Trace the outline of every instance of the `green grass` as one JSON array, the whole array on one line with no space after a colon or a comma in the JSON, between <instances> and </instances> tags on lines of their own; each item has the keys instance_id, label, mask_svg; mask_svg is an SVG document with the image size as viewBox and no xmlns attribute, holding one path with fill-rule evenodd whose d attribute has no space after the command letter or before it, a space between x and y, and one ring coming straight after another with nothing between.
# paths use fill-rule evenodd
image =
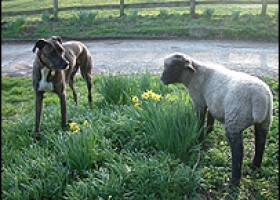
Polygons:
<instances>
[{"instance_id":1,"label":"green grass","mask_svg":"<svg viewBox=\"0 0 280 200\"><path fill-rule=\"evenodd\" d=\"M182 86L163 86L160 82L159 77L147 73L135 76L122 76L117 78L100 76L94 78L94 87L93 92L94 100L92 108L88 107L85 82L78 76L77 81L79 105L75 106L69 87L67 86L67 99L68 121L78 123L79 131L62 130L60 123L59 101L55 94L46 94L42 125L42 139L38 141L33 140L34 116L34 95L32 89L31 79L2 77L2 179L1 183L3 199L129 199L198 199L202 198L223 199L277 199L279 195L278 187L279 183L278 167L279 144L278 125L279 113L278 78L263 78L274 92L274 104L275 110L273 123L269 133L263 163L263 167L255 172L251 171L248 166L253 155L254 136L251 129L246 130L244 137L245 152L244 159L243 180L240 188L231 188L227 185L230 175L230 149L225 136L224 126L216 121L214 131L206 137L205 149L195 140L176 140L180 137L184 138L196 133L195 125L192 129L186 119L193 120L191 125L195 124L197 120L188 117L195 116L191 109L187 94ZM123 82L125 90L124 94L128 94L126 101L119 101L118 84L108 85L107 83L120 80ZM145 100L141 96L148 89L162 95L158 102L150 99ZM103 91L114 93L112 95L117 101L109 101ZM136 95L141 106L137 108L131 99ZM177 130L172 133L173 138L167 139L169 130ZM129 81L134 83L133 90L125 85L130 85ZM184 113L180 109L176 111L176 107L190 110ZM105 87L111 87L110 91ZM184 144L186 148L181 148Z\"/></svg>"},{"instance_id":2,"label":"green grass","mask_svg":"<svg viewBox=\"0 0 280 200\"><path fill-rule=\"evenodd\" d=\"M52 35L59 35L63 37L82 38L105 37L160 37L164 36L179 37L186 37L193 38L189 35L189 31L194 28L202 28L210 30L208 35L203 38L208 39L224 39L247 40L278 41L278 5L268 5L267 10L267 16L260 16L261 9L261 5L198 5L196 10L197 16L194 20L190 15L189 8L164 8L142 9L129 9L125 10L125 16L119 19L119 10L78 11L60 12L58 21L54 21L51 13L43 13L39 15L27 16L3 17L1 21L5 21L2 31L2 39L35 39ZM44 4L40 1L36 1L29 3L22 1L11 2L7 1L2 2L3 11L34 10L32 9L51 7L52 1L44 0ZM94 2L84 1L82 4L77 1L61 1L59 7L85 5L96 5L110 3L120 3L117 1L98 1ZM148 2L138 0L136 1L129 1L126 3L131 3Z\"/></svg>"}]
</instances>

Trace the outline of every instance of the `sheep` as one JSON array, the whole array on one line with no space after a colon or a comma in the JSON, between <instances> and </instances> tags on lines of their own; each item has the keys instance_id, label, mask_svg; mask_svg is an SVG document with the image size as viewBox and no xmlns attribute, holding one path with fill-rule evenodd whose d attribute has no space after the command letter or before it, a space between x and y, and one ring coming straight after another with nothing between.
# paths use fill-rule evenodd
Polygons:
<instances>
[{"instance_id":1,"label":"sheep","mask_svg":"<svg viewBox=\"0 0 280 200\"><path fill-rule=\"evenodd\" d=\"M242 134L245 129L253 125L255 130L255 154L251 164L252 170L261 167L267 134L270 128L272 120L273 101L272 94L268 86L262 81L256 77L240 72L233 71L221 66L208 63L203 63L196 60L187 55L179 53L175 53L168 56L164 61L164 69L160 80L166 85L171 84L180 83L184 84L189 94L195 109L198 113L200 117L200 125L203 127L205 115L208 109L207 120L207 132L213 131L214 119L216 119L225 125L226 135L230 145L232 159L230 184L239 185L241 180L241 171L243 159L243 145Z\"/></svg>"}]
</instances>

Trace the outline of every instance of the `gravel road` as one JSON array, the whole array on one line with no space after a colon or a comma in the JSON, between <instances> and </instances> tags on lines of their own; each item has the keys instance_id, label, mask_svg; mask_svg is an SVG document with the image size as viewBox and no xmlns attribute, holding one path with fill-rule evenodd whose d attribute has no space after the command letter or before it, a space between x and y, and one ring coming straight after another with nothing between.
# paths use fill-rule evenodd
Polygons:
<instances>
[{"instance_id":1,"label":"gravel road","mask_svg":"<svg viewBox=\"0 0 280 200\"><path fill-rule=\"evenodd\" d=\"M163 63L164 57L171 53L178 52L184 53L202 61L217 63L221 64L228 68L249 73L250 74L260 76L278 76L279 72L278 68L279 64L279 49L277 43L254 42L240 41L224 41L202 40L93 40L89 41L83 41L90 50L94 59L94 67L93 72L96 74L134 74L148 70L155 74L161 73L163 69ZM15 77L22 76L30 77L32 70L32 62L36 55L31 52L35 42L14 43L16 42L2 42L1 66L2 72L2 76L6 75Z\"/></svg>"}]
</instances>

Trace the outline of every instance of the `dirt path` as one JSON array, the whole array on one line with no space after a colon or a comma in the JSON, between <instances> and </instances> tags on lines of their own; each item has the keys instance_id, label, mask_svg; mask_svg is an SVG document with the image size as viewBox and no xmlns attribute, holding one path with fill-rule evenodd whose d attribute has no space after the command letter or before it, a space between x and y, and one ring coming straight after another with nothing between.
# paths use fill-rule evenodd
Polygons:
<instances>
[{"instance_id":1,"label":"dirt path","mask_svg":"<svg viewBox=\"0 0 280 200\"><path fill-rule=\"evenodd\" d=\"M221 64L231 69L241 71L260 76L275 76L279 75L278 65L279 49L277 43L252 42L236 41L213 41L203 40L199 41L187 40L101 40L97 41L83 41L89 48L94 58L94 74L106 74L109 72L115 74L132 74L141 72L147 69L153 73L158 74L162 72L163 66L163 61L164 57L171 53L178 52L185 53L197 59ZM12 43L4 42L2 44L1 65L2 75L17 76L31 76L32 67L32 63L35 56L32 52L34 43L30 42L22 43Z\"/></svg>"}]
</instances>

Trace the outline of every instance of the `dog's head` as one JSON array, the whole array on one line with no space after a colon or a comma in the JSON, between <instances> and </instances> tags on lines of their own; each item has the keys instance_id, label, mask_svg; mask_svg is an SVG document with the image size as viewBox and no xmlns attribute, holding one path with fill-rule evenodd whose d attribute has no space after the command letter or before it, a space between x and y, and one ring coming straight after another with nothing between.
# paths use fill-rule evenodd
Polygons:
<instances>
[{"instance_id":1,"label":"dog's head","mask_svg":"<svg viewBox=\"0 0 280 200\"><path fill-rule=\"evenodd\" d=\"M165 84L182 83L183 79L183 77L186 77L186 75L190 75L196 71L196 69L194 68L192 59L188 56L183 54L172 54L164 60L164 70L161 77L162 82Z\"/></svg>"},{"instance_id":2,"label":"dog's head","mask_svg":"<svg viewBox=\"0 0 280 200\"><path fill-rule=\"evenodd\" d=\"M47 39L38 39L33 48L33 52L35 53L37 48L39 49L37 52L37 57L42 64L43 65L50 69L57 70L61 70L68 69L69 67L69 63L65 57L65 50L63 46L62 45L62 39L58 36L53 36Z\"/></svg>"}]
</instances>

